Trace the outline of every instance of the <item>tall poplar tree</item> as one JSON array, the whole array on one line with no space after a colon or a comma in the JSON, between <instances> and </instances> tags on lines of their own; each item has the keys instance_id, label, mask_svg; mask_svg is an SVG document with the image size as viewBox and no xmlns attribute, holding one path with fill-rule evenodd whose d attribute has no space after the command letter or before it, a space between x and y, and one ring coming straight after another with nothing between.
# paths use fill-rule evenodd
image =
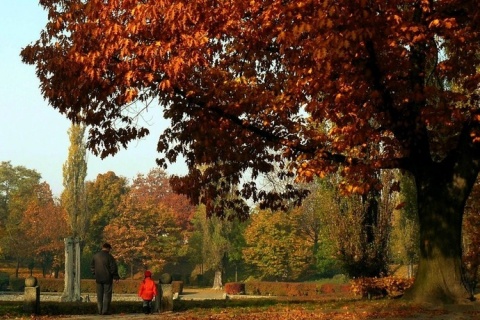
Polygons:
<instances>
[{"instance_id":1,"label":"tall poplar tree","mask_svg":"<svg viewBox=\"0 0 480 320\"><path fill-rule=\"evenodd\" d=\"M86 149L86 145L84 141L85 126L73 123L68 131L70 142L68 157L63 167L63 180L64 190L61 197L63 209L67 212L68 222L71 228L71 238L65 238L65 285L64 292L62 296L62 301L76 301L80 300L80 254L80 241L85 238L86 228L88 220L88 214L86 202L85 181L87 172Z\"/></svg>"},{"instance_id":2,"label":"tall poplar tree","mask_svg":"<svg viewBox=\"0 0 480 320\"><path fill-rule=\"evenodd\" d=\"M86 145L84 139L85 127L77 124L72 124L68 132L69 136L70 144L67 160L63 167L63 182L64 190L61 198L62 204L68 215L68 221L70 225L73 237L85 238L86 225L88 221L88 214L86 208L86 202L85 181L87 173Z\"/></svg>"}]
</instances>

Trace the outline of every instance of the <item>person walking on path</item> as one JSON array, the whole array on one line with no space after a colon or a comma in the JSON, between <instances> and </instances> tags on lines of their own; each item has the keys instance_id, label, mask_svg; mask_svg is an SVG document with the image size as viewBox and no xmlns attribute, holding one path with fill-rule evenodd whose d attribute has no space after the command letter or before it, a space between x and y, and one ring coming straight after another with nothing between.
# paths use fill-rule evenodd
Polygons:
<instances>
[{"instance_id":1,"label":"person walking on path","mask_svg":"<svg viewBox=\"0 0 480 320\"><path fill-rule=\"evenodd\" d=\"M138 296L143 300L142 307L144 313L147 314L151 313L152 307L152 300L158 295L157 292L157 286L151 277L152 275L151 271L147 270L144 275L144 279L140 285L138 293Z\"/></svg>"},{"instance_id":2,"label":"person walking on path","mask_svg":"<svg viewBox=\"0 0 480 320\"><path fill-rule=\"evenodd\" d=\"M91 270L95 277L96 283L97 305L99 314L103 315L110 314L110 305L112 300L113 286L113 281L118 282L120 278L118 272L117 264L114 258L110 253L112 246L108 243L104 243L101 250L94 255L91 264Z\"/></svg>"}]
</instances>

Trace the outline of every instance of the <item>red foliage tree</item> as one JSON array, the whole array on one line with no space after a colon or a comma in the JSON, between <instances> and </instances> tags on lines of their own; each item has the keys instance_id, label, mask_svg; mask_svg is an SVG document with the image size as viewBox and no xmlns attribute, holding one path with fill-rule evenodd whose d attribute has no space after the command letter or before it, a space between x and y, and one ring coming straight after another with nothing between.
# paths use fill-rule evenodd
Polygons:
<instances>
[{"instance_id":1,"label":"red foliage tree","mask_svg":"<svg viewBox=\"0 0 480 320\"><path fill-rule=\"evenodd\" d=\"M160 169L153 169L146 175L139 174L132 184L128 193L124 196L118 208L119 212L118 216L111 220L104 230L105 239L116 249L113 253L119 260L130 265L132 274L136 267L153 267L159 270L167 262L174 262L178 257L180 251L184 245L185 217L190 215L194 207L188 207L188 200L183 197L184 204L172 205L174 200L183 200L171 190L168 178L164 171Z\"/></svg>"},{"instance_id":2,"label":"red foliage tree","mask_svg":"<svg viewBox=\"0 0 480 320\"><path fill-rule=\"evenodd\" d=\"M32 259L36 262L41 264L44 277L48 267L51 267L54 261L63 260L64 246L64 238L68 235L69 231L66 213L59 204L54 201L50 187L47 183L41 183L35 189L34 195L28 203L21 224L21 228L24 233L24 247L29 248Z\"/></svg>"},{"instance_id":3,"label":"red foliage tree","mask_svg":"<svg viewBox=\"0 0 480 320\"><path fill-rule=\"evenodd\" d=\"M362 0L239 1L157 0L132 1L97 0L40 0L49 13L49 20L39 40L22 50L23 61L35 65L43 93L52 106L71 119L90 125L88 147L103 157L114 154L130 141L148 135L148 129L137 123L138 110L135 103L158 99L172 125L160 138L158 149L165 156L158 162L163 165L183 154L190 170L189 176L176 180L177 188L198 200L203 188L208 191L204 199L212 199L208 192L223 190L204 188L211 182L216 183L222 176L225 184L237 184L249 168L254 178L275 168L275 162L300 179L309 179L341 168L346 179L344 186L348 192L365 192L378 185L370 173L381 168L400 168L413 173L418 191L418 209L421 247L418 272L409 296L417 300L438 301L458 301L472 297L461 281L461 229L464 206L480 168L478 95L480 54L479 5L473 0L366 1ZM241 192L255 200L265 200L278 207L285 198L296 194L291 187L282 195L260 191L251 183L245 183ZM206 163L209 168L202 173L196 167Z\"/></svg>"}]
</instances>

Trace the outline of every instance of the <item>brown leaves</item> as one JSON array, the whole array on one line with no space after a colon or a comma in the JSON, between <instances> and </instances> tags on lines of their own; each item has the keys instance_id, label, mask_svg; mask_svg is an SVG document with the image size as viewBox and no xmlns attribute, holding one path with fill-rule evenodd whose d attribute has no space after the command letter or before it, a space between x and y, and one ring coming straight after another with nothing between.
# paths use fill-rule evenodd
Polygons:
<instances>
[{"instance_id":1,"label":"brown leaves","mask_svg":"<svg viewBox=\"0 0 480 320\"><path fill-rule=\"evenodd\" d=\"M328 0L319 4L312 1L240 1L162 0L126 1L111 0L69 1L52 0L41 2L49 12L49 21L40 40L21 51L23 60L36 66L42 92L52 105L73 120L84 114L81 120L90 125L89 147L102 156L112 155L147 132L142 128L131 129L140 115L131 113L133 105L151 100L159 101L173 127L160 138L164 160L184 155L192 169L197 165L221 162L230 164L229 173L239 176L251 168L257 175L275 167L275 162L292 161L292 172L298 173L299 180L309 180L335 170L337 164L350 167L344 174L351 179L345 189L353 192L369 190L371 171L412 162L398 160L419 153L441 157L453 147L453 140L478 103L467 103L476 92L480 79L478 72L480 44L479 8L469 2L460 4L450 1L421 1L420 6L398 6L397 2ZM317 139L321 130L329 131L321 139ZM471 140L479 141L476 135Z\"/></svg>"},{"instance_id":2,"label":"brown leaves","mask_svg":"<svg viewBox=\"0 0 480 320\"><path fill-rule=\"evenodd\" d=\"M183 241L182 232L188 228L188 221L193 213L193 209L183 197L173 193L170 187L168 179L164 171L160 169L154 169L146 175L138 175L134 181L129 192L123 196L118 209L119 213L105 229L105 236L115 248L116 257L120 260L127 263L140 262L150 265L157 263L159 265L178 257L177 251L181 248Z\"/></svg>"},{"instance_id":3,"label":"brown leaves","mask_svg":"<svg viewBox=\"0 0 480 320\"><path fill-rule=\"evenodd\" d=\"M56 255L61 255L64 248L63 243L63 239L67 234L69 229L67 224L66 213L59 205L54 202L50 188L45 182L36 187L35 194L37 195L29 201L21 223L24 234L24 239L20 240L30 249L35 250L29 254L41 256L42 258L45 254Z\"/></svg>"},{"instance_id":4,"label":"brown leaves","mask_svg":"<svg viewBox=\"0 0 480 320\"><path fill-rule=\"evenodd\" d=\"M354 279L352 282L352 290L355 294L365 298L368 297L381 295L385 296L396 297L403 295L406 289L412 286L414 279L406 279L394 277L384 277L382 278L364 278Z\"/></svg>"},{"instance_id":5,"label":"brown leaves","mask_svg":"<svg viewBox=\"0 0 480 320\"><path fill-rule=\"evenodd\" d=\"M472 306L466 306L455 311L438 308L433 308L404 302L389 300L385 301L333 301L297 302L293 303L289 301L276 303L271 307L251 307L235 308L233 307L223 308L213 311L209 309L206 311L199 310L161 315L166 319L195 320L219 320L236 319L243 320L268 320L285 319L306 320L310 319L321 320L334 320L393 319L437 319L441 320L454 319L474 319L480 315L478 311L470 311Z\"/></svg>"}]
</instances>

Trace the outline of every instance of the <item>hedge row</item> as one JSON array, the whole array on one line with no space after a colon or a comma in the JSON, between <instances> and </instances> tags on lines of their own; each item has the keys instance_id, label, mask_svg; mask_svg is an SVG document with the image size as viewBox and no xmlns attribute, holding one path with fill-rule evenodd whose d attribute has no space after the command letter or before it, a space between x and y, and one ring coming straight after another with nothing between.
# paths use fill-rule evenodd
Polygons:
<instances>
[{"instance_id":1,"label":"hedge row","mask_svg":"<svg viewBox=\"0 0 480 320\"><path fill-rule=\"evenodd\" d=\"M37 278L39 287L41 292L63 292L64 288L64 279L46 278ZM141 280L134 280L126 279L114 284L113 289L114 293L119 294L137 294ZM81 291L84 293L96 293L96 287L95 280L91 279L81 279ZM9 285L11 291L23 291L25 286L25 278L19 278L11 277ZM172 281L172 289L173 293L177 292L181 294L183 290L183 281Z\"/></svg>"},{"instance_id":2,"label":"hedge row","mask_svg":"<svg viewBox=\"0 0 480 320\"><path fill-rule=\"evenodd\" d=\"M393 277L385 277L381 278L362 278L352 280L350 284L332 284L302 283L276 282L251 281L244 283L227 283L225 286L225 292L232 295L239 294L271 296L306 297L312 297L319 296L323 294L340 294L355 295L370 299L374 298L391 297L391 298L401 296L413 283L413 279L408 279Z\"/></svg>"},{"instance_id":3,"label":"hedge row","mask_svg":"<svg viewBox=\"0 0 480 320\"><path fill-rule=\"evenodd\" d=\"M277 296L302 297L314 297L323 294L331 294L336 293L351 294L351 284L328 284L306 283L275 282L255 281L250 281L245 283L228 283L224 286L227 294L239 294L244 293L248 295Z\"/></svg>"}]
</instances>

